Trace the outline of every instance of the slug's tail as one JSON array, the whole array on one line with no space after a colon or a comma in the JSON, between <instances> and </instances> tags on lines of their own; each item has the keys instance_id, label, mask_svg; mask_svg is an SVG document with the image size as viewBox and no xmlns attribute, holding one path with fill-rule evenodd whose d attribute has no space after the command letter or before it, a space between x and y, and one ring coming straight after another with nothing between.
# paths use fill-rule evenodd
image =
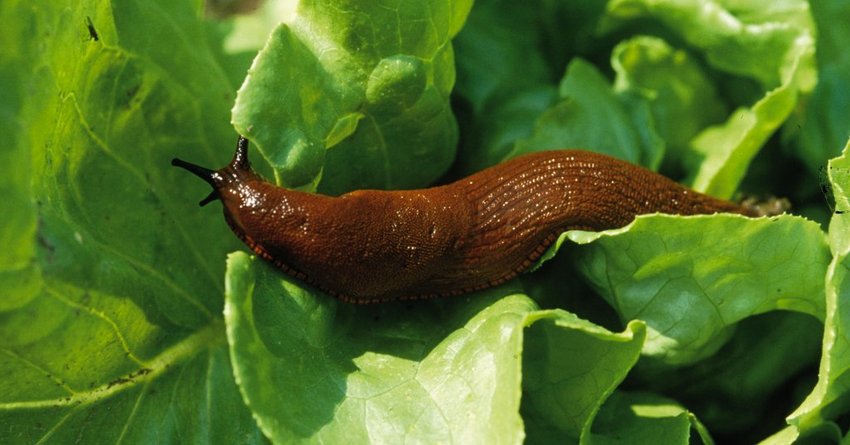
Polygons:
<instances>
[{"instance_id":1,"label":"slug's tail","mask_svg":"<svg viewBox=\"0 0 850 445\"><path fill-rule=\"evenodd\" d=\"M202 207L220 198L219 190L227 183L241 176L241 173L251 173L250 163L248 159L248 140L240 135L237 144L236 152L230 164L226 167L220 170L213 170L176 158L172 159L171 165L182 168L194 174L209 184L213 189L211 193L198 203Z\"/></svg>"}]
</instances>

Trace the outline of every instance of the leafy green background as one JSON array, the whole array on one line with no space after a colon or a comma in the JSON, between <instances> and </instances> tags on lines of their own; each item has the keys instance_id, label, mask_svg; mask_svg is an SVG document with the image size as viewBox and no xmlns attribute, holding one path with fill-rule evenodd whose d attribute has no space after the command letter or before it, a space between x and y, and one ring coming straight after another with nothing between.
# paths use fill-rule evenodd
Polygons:
<instances>
[{"instance_id":1,"label":"leafy green background","mask_svg":"<svg viewBox=\"0 0 850 445\"><path fill-rule=\"evenodd\" d=\"M434 0L269 2L239 17L207 13L203 1L57 1L45 3L8 0L0 4L0 132L6 139L0 154L0 215L0 443L253 443L261 442L590 443L776 443L849 441L850 287L846 284L850 202L850 160L840 153L850 134L849 6L841 0L655 1L642 0L574 1ZM198 210L194 203L207 193L206 185L167 164L175 155L214 168L230 158L236 128L253 140L258 168L281 184L334 194L362 187L410 188L455 178L524 152L573 146L601 151L657 170L716 196L733 197L738 190L789 197L796 213L772 218L644 216L626 228L600 233L566 232L534 272L487 292L451 299L360 307L339 303L245 254L213 205Z\"/></svg>"}]
</instances>

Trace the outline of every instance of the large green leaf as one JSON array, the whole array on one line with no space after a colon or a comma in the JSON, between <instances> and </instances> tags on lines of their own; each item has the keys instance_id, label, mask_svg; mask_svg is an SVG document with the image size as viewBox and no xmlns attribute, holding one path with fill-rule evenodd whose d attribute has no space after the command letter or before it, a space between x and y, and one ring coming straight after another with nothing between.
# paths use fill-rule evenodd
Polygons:
<instances>
[{"instance_id":1,"label":"large green leaf","mask_svg":"<svg viewBox=\"0 0 850 445\"><path fill-rule=\"evenodd\" d=\"M54 2L46 4L12 1L0 5L0 17L9 25L0 29L0 71L4 80L1 124L9 144L3 151L3 205L13 206L0 229L4 247L0 257L3 298L0 307L0 371L5 375L0 387L0 443L142 442L151 443L186 441L255 444L264 440L241 400L231 373L220 312L223 304L223 252L234 245L221 223L210 224L208 216L186 205L196 200L203 186L170 169L167 162L175 153L214 162L214 147L233 136L224 123L235 91L206 46L205 26L189 2Z\"/></svg>"},{"instance_id":2,"label":"large green leaf","mask_svg":"<svg viewBox=\"0 0 850 445\"><path fill-rule=\"evenodd\" d=\"M520 395L529 436L577 439L587 432L600 405L637 360L645 334L641 322L632 323L623 334L614 334L563 311L538 311L532 300L501 287L478 295L431 304L426 302L365 307L343 305L278 273L274 268L242 253L233 254L228 262L226 319L237 381L262 430L275 442L388 442L519 443L525 435L520 414Z\"/></svg>"},{"instance_id":3,"label":"large green leaf","mask_svg":"<svg viewBox=\"0 0 850 445\"><path fill-rule=\"evenodd\" d=\"M257 57L238 95L233 111L233 123L239 131L252 139L274 169L278 182L287 186L316 187L323 191L336 194L356 188L408 188L428 184L447 170L453 158L457 136L457 126L447 99L455 80L453 49L450 40L460 29L471 6L471 1L413 0L367 3L348 0L300 3L295 18L277 28Z\"/></svg>"},{"instance_id":4,"label":"large green leaf","mask_svg":"<svg viewBox=\"0 0 850 445\"><path fill-rule=\"evenodd\" d=\"M579 243L593 242L580 250L578 267L624 320L641 319L647 323L648 333L644 353L672 363L687 363L710 355L721 345L731 331L727 329L746 317L772 310L794 310L823 319L825 313L822 281L828 262L828 250L822 233L817 225L802 218L791 216L751 219L735 215L681 217L662 215L639 216L628 228L604 232L569 232L563 236Z\"/></svg>"},{"instance_id":5,"label":"large green leaf","mask_svg":"<svg viewBox=\"0 0 850 445\"><path fill-rule=\"evenodd\" d=\"M9 167L0 176L0 194L5 198L0 201L0 214L6 215L0 227L0 245L3 251L0 255L0 287L4 294L0 300L0 311L10 310L25 304L33 298L41 286L41 270L36 258L37 207L32 197L31 182L32 173L29 160L30 152L21 134L26 124L19 116L24 102L24 92L18 88L0 88L0 134L4 135L4 149L0 151L0 165ZM3 45L0 49L0 84L10 86L19 85L23 80L25 74L17 69L25 51L12 45ZM24 32L23 27L16 22L10 24L11 32Z\"/></svg>"},{"instance_id":6,"label":"large green leaf","mask_svg":"<svg viewBox=\"0 0 850 445\"><path fill-rule=\"evenodd\" d=\"M525 314L534 309L533 302L517 295L499 300L496 293L471 299L447 301L446 305L416 304L407 307L397 304L362 308L338 303L317 292L297 287L271 267L239 253L229 258L226 318L236 376L247 402L265 433L275 442L396 442L519 443L524 435L519 414L522 323Z\"/></svg>"},{"instance_id":7,"label":"large green leaf","mask_svg":"<svg viewBox=\"0 0 850 445\"><path fill-rule=\"evenodd\" d=\"M834 419L840 414L846 413L850 407L847 396L850 386L850 356L847 351L850 346L850 281L846 280L850 259L850 191L850 141L841 156L829 161L828 172L835 199L835 211L830 222L828 238L833 257L826 274L826 292L825 296L826 312L823 346L818 383L804 403L790 416L790 422L802 432L816 427L825 419Z\"/></svg>"}]
</instances>

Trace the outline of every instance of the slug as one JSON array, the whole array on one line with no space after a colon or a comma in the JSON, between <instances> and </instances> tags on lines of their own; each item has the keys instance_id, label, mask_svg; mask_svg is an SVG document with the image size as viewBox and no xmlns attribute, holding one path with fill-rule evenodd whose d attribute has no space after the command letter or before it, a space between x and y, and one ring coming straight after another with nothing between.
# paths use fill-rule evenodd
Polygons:
<instances>
[{"instance_id":1,"label":"slug","mask_svg":"<svg viewBox=\"0 0 850 445\"><path fill-rule=\"evenodd\" d=\"M211 185L213 191L200 202L201 207L217 199L223 203L224 217L231 229L250 249L285 272L347 302L366 303L456 295L499 285L529 268L561 232L574 229L598 231L626 226L638 215L656 212L685 215L727 212L759 217L755 209L695 192L647 169L601 154L578 150L546 151L523 155L450 184L425 189L396 191L360 190L334 197L280 188L266 181L252 170L248 159L248 140L240 136L232 163L219 170L211 170L174 158L171 164L188 170Z\"/></svg>"}]
</instances>

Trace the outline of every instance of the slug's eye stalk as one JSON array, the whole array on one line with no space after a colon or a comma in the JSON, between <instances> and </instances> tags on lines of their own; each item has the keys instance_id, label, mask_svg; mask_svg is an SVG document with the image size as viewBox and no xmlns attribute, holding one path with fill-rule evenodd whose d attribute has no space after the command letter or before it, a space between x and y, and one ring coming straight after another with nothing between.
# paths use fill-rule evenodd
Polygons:
<instances>
[{"instance_id":1,"label":"slug's eye stalk","mask_svg":"<svg viewBox=\"0 0 850 445\"><path fill-rule=\"evenodd\" d=\"M237 142L237 147L233 158L229 167L236 171L250 171L250 163L248 157L248 149L249 141L244 137L240 135Z\"/></svg>"},{"instance_id":2,"label":"slug's eye stalk","mask_svg":"<svg viewBox=\"0 0 850 445\"><path fill-rule=\"evenodd\" d=\"M171 165L182 168L192 173L206 182L214 189L209 195L199 202L199 206L204 206L209 203L220 198L219 190L224 186L227 181L227 176L234 176L244 172L251 172L248 157L248 140L240 135L237 144L236 152L230 164L223 169L218 171L208 169L192 163L176 158L172 159Z\"/></svg>"}]
</instances>

